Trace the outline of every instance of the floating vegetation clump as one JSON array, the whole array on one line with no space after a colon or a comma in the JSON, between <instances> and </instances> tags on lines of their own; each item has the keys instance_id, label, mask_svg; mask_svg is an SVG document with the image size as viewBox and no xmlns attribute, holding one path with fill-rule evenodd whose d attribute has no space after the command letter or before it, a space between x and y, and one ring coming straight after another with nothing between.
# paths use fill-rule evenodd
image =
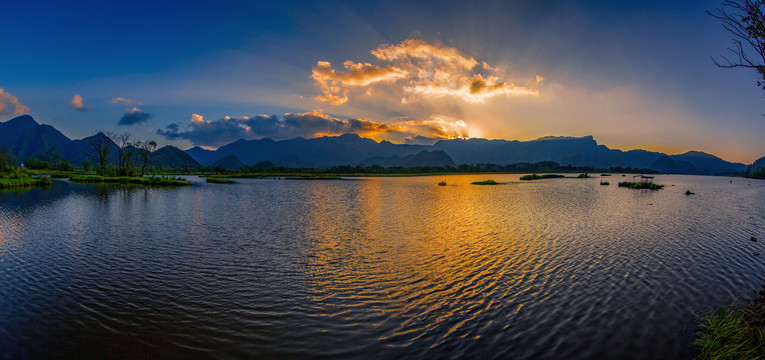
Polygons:
<instances>
[{"instance_id":1,"label":"floating vegetation clump","mask_svg":"<svg viewBox=\"0 0 765 360\"><path fill-rule=\"evenodd\" d=\"M438 183L438 186L445 186L447 185L445 181L442 181Z\"/></svg>"},{"instance_id":2,"label":"floating vegetation clump","mask_svg":"<svg viewBox=\"0 0 765 360\"><path fill-rule=\"evenodd\" d=\"M581 174L580 174L576 177L579 178L590 178L590 177L587 173L583 173Z\"/></svg>"},{"instance_id":3,"label":"floating vegetation clump","mask_svg":"<svg viewBox=\"0 0 765 360\"><path fill-rule=\"evenodd\" d=\"M542 179L559 178L563 178L564 176L565 175L555 174L548 174L540 175L536 174L532 174L530 175L525 175L521 177L520 176L520 180L535 180Z\"/></svg>"},{"instance_id":4,"label":"floating vegetation clump","mask_svg":"<svg viewBox=\"0 0 765 360\"><path fill-rule=\"evenodd\" d=\"M620 187L626 187L634 189L643 189L658 190L664 187L664 185L660 185L652 183L640 182L619 182L618 185Z\"/></svg>"},{"instance_id":5,"label":"floating vegetation clump","mask_svg":"<svg viewBox=\"0 0 765 360\"><path fill-rule=\"evenodd\" d=\"M192 184L190 182L180 177L162 176L132 177L106 177L95 175L77 175L70 177L70 181L84 183L107 183L130 184L134 184L148 186L187 186Z\"/></svg>"},{"instance_id":6,"label":"floating vegetation clump","mask_svg":"<svg viewBox=\"0 0 765 360\"><path fill-rule=\"evenodd\" d=\"M493 180L485 180L483 181L473 182L470 184L479 185L496 185L500 184Z\"/></svg>"},{"instance_id":7,"label":"floating vegetation clump","mask_svg":"<svg viewBox=\"0 0 765 360\"><path fill-rule=\"evenodd\" d=\"M606 185L606 186L611 184L608 182L600 182L600 185Z\"/></svg>"},{"instance_id":8,"label":"floating vegetation clump","mask_svg":"<svg viewBox=\"0 0 765 360\"><path fill-rule=\"evenodd\" d=\"M221 178L209 177L211 178L207 178L206 181L207 183L224 184L236 184L236 182L232 180L223 178Z\"/></svg>"},{"instance_id":9,"label":"floating vegetation clump","mask_svg":"<svg viewBox=\"0 0 765 360\"><path fill-rule=\"evenodd\" d=\"M599 176L611 176L611 174L604 173Z\"/></svg>"}]
</instances>

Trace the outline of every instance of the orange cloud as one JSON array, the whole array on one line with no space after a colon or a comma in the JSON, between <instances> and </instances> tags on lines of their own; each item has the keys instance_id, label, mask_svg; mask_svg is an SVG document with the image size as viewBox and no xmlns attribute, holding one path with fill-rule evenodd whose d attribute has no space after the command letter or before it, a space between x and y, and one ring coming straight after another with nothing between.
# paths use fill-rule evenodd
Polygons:
<instances>
[{"instance_id":1,"label":"orange cloud","mask_svg":"<svg viewBox=\"0 0 765 360\"><path fill-rule=\"evenodd\" d=\"M336 72L331 66L331 62L319 61L312 71L312 77L323 91L323 95L316 96L315 99L321 101L328 102L334 105L339 105L348 101L348 87L360 87L365 86L379 82L388 82L403 78L407 76L404 70L394 67L387 67L383 68L367 63L354 63L351 61L347 61L343 64L347 70L346 72Z\"/></svg>"},{"instance_id":2,"label":"orange cloud","mask_svg":"<svg viewBox=\"0 0 765 360\"><path fill-rule=\"evenodd\" d=\"M9 103L13 108L13 115L20 115L29 112L30 108L20 103L16 96L14 96L0 88L0 114L5 110L6 105L4 101Z\"/></svg>"},{"instance_id":3,"label":"orange cloud","mask_svg":"<svg viewBox=\"0 0 765 360\"><path fill-rule=\"evenodd\" d=\"M83 103L83 97L76 93L70 101L71 107L76 110L80 110L82 111L87 110L87 108Z\"/></svg>"},{"instance_id":4,"label":"orange cloud","mask_svg":"<svg viewBox=\"0 0 765 360\"><path fill-rule=\"evenodd\" d=\"M316 111L302 113L287 113L283 115L256 115L249 117L234 118L227 116L217 120L205 120L202 115L192 114L190 121L185 124L170 124L164 129L158 129L156 133L170 139L187 139L196 145L219 146L241 138L252 139L267 137L278 139L286 139L298 137L310 137L331 136L351 133L378 141L387 140L394 142L408 142L412 139L417 139L419 143L424 140L434 142L438 139L446 139L467 137L467 125L464 121L443 117L436 117L425 120L414 120L385 123L367 119L341 119Z\"/></svg>"},{"instance_id":5,"label":"orange cloud","mask_svg":"<svg viewBox=\"0 0 765 360\"><path fill-rule=\"evenodd\" d=\"M538 96L538 91L503 81L495 73L500 71L485 62L480 63L473 58L463 55L456 48L429 44L421 40L409 39L397 45L384 45L370 52L379 60L386 63L380 66L367 63L344 62L345 72L334 71L329 62L319 61L313 69L313 78L321 93L313 99L335 105L346 104L353 90L360 88L366 88L359 94L372 94L371 87L383 83L389 86L388 90L400 92L401 103L409 103L429 98L453 97L469 103L483 103L489 98L502 95L513 96ZM400 87L390 87L399 80L403 81ZM491 73L485 75L478 71Z\"/></svg>"}]
</instances>

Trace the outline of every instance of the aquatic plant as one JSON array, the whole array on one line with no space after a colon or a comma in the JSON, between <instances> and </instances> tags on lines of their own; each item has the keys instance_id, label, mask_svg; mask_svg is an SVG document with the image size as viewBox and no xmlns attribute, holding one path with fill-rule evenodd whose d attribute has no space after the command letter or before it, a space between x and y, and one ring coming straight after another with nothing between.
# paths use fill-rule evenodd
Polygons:
<instances>
[{"instance_id":1,"label":"aquatic plant","mask_svg":"<svg viewBox=\"0 0 765 360\"><path fill-rule=\"evenodd\" d=\"M525 175L520 177L520 180L536 180L540 179L559 178L563 178L564 176L565 175L555 174L546 174L542 175L532 174L530 175Z\"/></svg>"},{"instance_id":2,"label":"aquatic plant","mask_svg":"<svg viewBox=\"0 0 765 360\"><path fill-rule=\"evenodd\" d=\"M192 184L190 182L180 177L164 176L131 177L107 177L96 175L75 175L70 177L70 181L74 182L89 183L110 183L131 184L135 184L149 186L187 186Z\"/></svg>"},{"instance_id":3,"label":"aquatic plant","mask_svg":"<svg viewBox=\"0 0 765 360\"><path fill-rule=\"evenodd\" d=\"M620 187L626 187L634 189L643 189L658 190L664 187L664 185L660 185L652 183L636 182L619 182L618 185Z\"/></svg>"},{"instance_id":4,"label":"aquatic plant","mask_svg":"<svg viewBox=\"0 0 765 360\"><path fill-rule=\"evenodd\" d=\"M472 182L471 184L476 185L496 185L500 184L492 180L485 180L483 181Z\"/></svg>"},{"instance_id":5,"label":"aquatic plant","mask_svg":"<svg viewBox=\"0 0 765 360\"><path fill-rule=\"evenodd\" d=\"M228 179L220 178L210 177L205 180L205 181L212 184L236 184L236 181Z\"/></svg>"},{"instance_id":6,"label":"aquatic plant","mask_svg":"<svg viewBox=\"0 0 765 360\"><path fill-rule=\"evenodd\" d=\"M712 312L702 316L698 323L698 330L694 345L700 350L696 359L765 359L765 284L760 292L755 292L754 298L742 306L730 305L720 307Z\"/></svg>"},{"instance_id":7,"label":"aquatic plant","mask_svg":"<svg viewBox=\"0 0 765 360\"><path fill-rule=\"evenodd\" d=\"M438 183L438 186L445 186L447 185L445 181L442 181Z\"/></svg>"},{"instance_id":8,"label":"aquatic plant","mask_svg":"<svg viewBox=\"0 0 765 360\"><path fill-rule=\"evenodd\" d=\"M46 176L41 176L33 177L21 170L16 170L16 171L4 173L0 173L0 188L24 187L33 186L44 186L51 185L52 179Z\"/></svg>"},{"instance_id":9,"label":"aquatic plant","mask_svg":"<svg viewBox=\"0 0 765 360\"><path fill-rule=\"evenodd\" d=\"M590 177L587 173L583 173L581 174L580 174L576 177L579 178L590 178Z\"/></svg>"}]
</instances>

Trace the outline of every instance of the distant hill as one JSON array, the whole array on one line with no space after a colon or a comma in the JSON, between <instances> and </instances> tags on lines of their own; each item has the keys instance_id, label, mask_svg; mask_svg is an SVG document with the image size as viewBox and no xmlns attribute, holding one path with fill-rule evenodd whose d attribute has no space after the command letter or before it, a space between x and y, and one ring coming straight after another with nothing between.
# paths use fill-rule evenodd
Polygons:
<instances>
[{"instance_id":1,"label":"distant hill","mask_svg":"<svg viewBox=\"0 0 765 360\"><path fill-rule=\"evenodd\" d=\"M300 138L278 141L268 138L257 140L238 140L213 151L197 148L188 149L187 153L205 166L226 155L235 155L246 165L251 165L264 161L271 161L275 166L294 167L325 167L345 165L417 166L442 166L454 164L495 164L502 165L551 161L564 165L604 168L616 167L652 169L669 173L701 174L740 173L746 169L745 165L726 161L712 155L694 151L677 155L671 155L643 150L620 151L598 144L592 136L576 137L561 137L549 136L530 141L491 140L483 139L461 139L441 140L432 145L393 144L387 141L378 142L351 134L345 134L340 136L324 137L310 139ZM413 157L424 150L428 151L426 161L424 155ZM451 161L442 162L447 156Z\"/></svg>"},{"instance_id":2,"label":"distant hill","mask_svg":"<svg viewBox=\"0 0 765 360\"><path fill-rule=\"evenodd\" d=\"M184 152L170 146L156 151L152 163L162 167L185 168L198 165L209 166L228 156L234 156L238 162L231 158L224 163L230 167L268 162L277 167L324 167L369 164L409 167L422 166L455 166L459 164L491 164L504 165L524 163L531 164L548 161L564 165L599 168L622 167L651 169L669 173L702 174L742 173L748 168L744 164L729 162L707 153L694 151L673 155L643 150L620 151L598 144L592 136L576 137L548 136L529 141L470 139L441 140L431 145L394 144L387 141L379 142L353 134L308 139L299 138L277 141L270 138L255 140L238 140L213 151L195 147ZM30 157L38 157L55 149L69 162L78 167L92 151L89 141L100 134L72 141L52 126L38 124L31 116L23 115L0 124L0 146L4 146L20 163ZM113 150L109 157L111 163L116 163L116 145L112 144Z\"/></svg>"},{"instance_id":3,"label":"distant hill","mask_svg":"<svg viewBox=\"0 0 765 360\"><path fill-rule=\"evenodd\" d=\"M4 122L0 123L0 146L4 147L15 157L17 162L21 163L32 157L53 163L64 160L77 167L92 154L91 142L92 138L105 136L102 132L80 140L72 140L50 125L39 124L30 115L23 115ZM151 160L161 163L163 167L182 168L200 166L197 162L186 153L175 147L165 147L154 152L155 156ZM117 145L111 141L110 146L112 150L108 158L110 164L117 164Z\"/></svg>"},{"instance_id":4,"label":"distant hill","mask_svg":"<svg viewBox=\"0 0 765 360\"><path fill-rule=\"evenodd\" d=\"M209 150L197 146L184 151L189 155L196 161L200 164L204 166L208 166L220 158L220 155L217 155L215 151Z\"/></svg>"},{"instance_id":5,"label":"distant hill","mask_svg":"<svg viewBox=\"0 0 765 360\"><path fill-rule=\"evenodd\" d=\"M228 155L221 158L212 164L213 167L219 167L223 168L227 170L232 170L234 171L239 170L245 166L240 160L239 158L234 155Z\"/></svg>"},{"instance_id":6,"label":"distant hill","mask_svg":"<svg viewBox=\"0 0 765 360\"><path fill-rule=\"evenodd\" d=\"M670 156L674 159L688 162L698 169L698 173L705 174L736 173L745 171L747 167L745 164L729 162L710 154L698 151L689 151L683 154L675 155Z\"/></svg>"},{"instance_id":7,"label":"distant hill","mask_svg":"<svg viewBox=\"0 0 765 360\"><path fill-rule=\"evenodd\" d=\"M191 168L200 167L201 165L185 152L173 146L166 146L154 151L149 158L149 166L180 168Z\"/></svg>"},{"instance_id":8,"label":"distant hill","mask_svg":"<svg viewBox=\"0 0 765 360\"><path fill-rule=\"evenodd\" d=\"M0 124L0 144L6 148L10 147L13 144L27 131L39 125L30 115L22 115Z\"/></svg>"},{"instance_id":9,"label":"distant hill","mask_svg":"<svg viewBox=\"0 0 765 360\"><path fill-rule=\"evenodd\" d=\"M456 165L452 158L445 152L441 150L432 151L422 150L419 153L407 156L402 158L396 155L389 157L379 157L381 156L372 157L362 162L360 165L365 166L377 165L385 167L416 167L431 166L444 167L448 166L455 167Z\"/></svg>"}]
</instances>

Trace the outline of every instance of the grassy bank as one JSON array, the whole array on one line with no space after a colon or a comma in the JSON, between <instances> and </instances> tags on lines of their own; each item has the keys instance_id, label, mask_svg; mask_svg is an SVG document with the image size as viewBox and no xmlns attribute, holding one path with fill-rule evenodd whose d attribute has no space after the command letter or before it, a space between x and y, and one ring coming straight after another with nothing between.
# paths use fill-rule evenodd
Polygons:
<instances>
[{"instance_id":1,"label":"grassy bank","mask_svg":"<svg viewBox=\"0 0 765 360\"><path fill-rule=\"evenodd\" d=\"M533 174L529 175L525 175L520 177L520 180L535 180L542 179L559 178L563 178L564 176L565 175L555 174L548 174L540 175L536 174Z\"/></svg>"},{"instance_id":2,"label":"grassy bank","mask_svg":"<svg viewBox=\"0 0 765 360\"><path fill-rule=\"evenodd\" d=\"M130 184L135 184L147 186L187 186L192 184L188 181L179 177L150 176L144 177L106 177L95 175L75 175L70 177L70 181L84 183L107 183Z\"/></svg>"},{"instance_id":3,"label":"grassy bank","mask_svg":"<svg viewBox=\"0 0 765 360\"><path fill-rule=\"evenodd\" d=\"M41 176L37 177L33 177L27 173L20 171L14 171L16 172L4 173L0 173L0 188L28 187L33 186L44 186L51 185L52 181L51 177L45 177Z\"/></svg>"},{"instance_id":4,"label":"grassy bank","mask_svg":"<svg viewBox=\"0 0 765 360\"><path fill-rule=\"evenodd\" d=\"M730 305L721 307L703 316L698 324L699 330L694 344L698 350L697 359L705 360L710 359L765 359L765 284L763 290L758 293L754 299L743 306Z\"/></svg>"},{"instance_id":5,"label":"grassy bank","mask_svg":"<svg viewBox=\"0 0 765 360\"><path fill-rule=\"evenodd\" d=\"M284 179L293 180L340 180L341 178L336 176L326 175L303 175L299 176L287 177Z\"/></svg>"}]
</instances>

